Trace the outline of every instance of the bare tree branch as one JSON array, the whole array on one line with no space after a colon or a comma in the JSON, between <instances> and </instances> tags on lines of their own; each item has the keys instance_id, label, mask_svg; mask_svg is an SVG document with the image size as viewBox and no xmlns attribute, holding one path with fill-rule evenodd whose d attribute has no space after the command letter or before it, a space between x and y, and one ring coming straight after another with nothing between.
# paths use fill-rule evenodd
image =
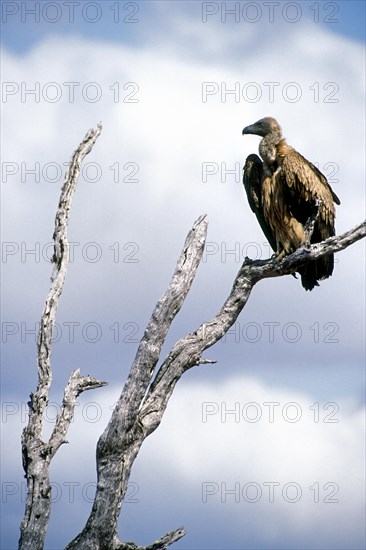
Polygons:
<instances>
[{"instance_id":1,"label":"bare tree branch","mask_svg":"<svg viewBox=\"0 0 366 550\"><path fill-rule=\"evenodd\" d=\"M366 232L366 221L349 231L336 237L332 237L323 242L314 244L309 247L300 248L291 255L286 256L278 265L274 259L261 261L245 261L235 280L230 294L220 311L212 320L201 325L197 330L178 341L174 346L163 363L150 387L142 407L139 413L140 423L146 426L150 433L159 425L171 394L177 381L186 370L203 362L201 356L204 351L220 340L223 336L235 322L245 305L255 284L265 278L276 277L292 273L306 261L312 260L344 249L365 236Z\"/></svg>"},{"instance_id":2,"label":"bare tree branch","mask_svg":"<svg viewBox=\"0 0 366 550\"><path fill-rule=\"evenodd\" d=\"M80 145L73 155L66 174L55 219L53 267L50 290L43 309L37 343L38 357L38 383L36 391L30 395L28 423L22 434L22 446L23 464L27 481L27 496L24 517L22 521L19 548L23 550L37 550L43 548L44 541L49 519L51 503L51 487L49 479L49 464L60 445L65 442L65 436L73 416L76 398L82 391L103 386L105 382L100 382L89 376L80 378L78 370L71 375L65 391L64 401L50 440L46 442L42 440L43 415L48 403L49 390L52 382L51 360L51 349L52 335L58 303L64 284L69 258L69 246L67 238L67 229L72 199L77 184L81 164L84 158L91 150L101 131L101 124L96 129L89 131Z\"/></svg>"},{"instance_id":3,"label":"bare tree branch","mask_svg":"<svg viewBox=\"0 0 366 550\"><path fill-rule=\"evenodd\" d=\"M201 325L197 330L178 341L173 347L153 379L154 370L168 329L173 318L177 314L188 291L203 252L204 239L199 236L199 227L204 224L204 237L206 233L206 224L201 217L195 224L188 236L171 283L163 297L158 303L142 339L130 374L104 434L99 439L97 450L97 465L98 479L97 490L91 514L83 531L67 546L67 550L102 549L118 548L127 550L136 548L135 543L120 543L117 533L117 522L133 463L145 438L158 427L176 383L185 371L196 365L215 362L202 357L203 351L219 341L234 323L245 305L255 284L261 279L293 273L302 264L318 257L340 251L365 236L365 223L346 233L298 250L278 263L273 259L262 261L245 261L235 280L230 294L220 311L212 320ZM141 550L153 548L165 548L177 539L171 540L168 533L163 546L137 547ZM179 533L179 539L185 534L184 528L172 533ZM195 260L188 265L185 259L186 255ZM192 249L186 245L194 235L196 240L191 241ZM188 271L182 278L184 266Z\"/></svg>"},{"instance_id":4,"label":"bare tree branch","mask_svg":"<svg viewBox=\"0 0 366 550\"><path fill-rule=\"evenodd\" d=\"M169 546L175 542L176 542L186 534L183 528L178 528L178 529L167 534L157 541L147 547L141 547L132 542L118 543L112 546L113 550L165 550Z\"/></svg>"},{"instance_id":5,"label":"bare tree branch","mask_svg":"<svg viewBox=\"0 0 366 550\"><path fill-rule=\"evenodd\" d=\"M80 368L71 373L67 386L64 391L64 395L60 413L58 413L53 431L49 440L49 450L51 458L55 455L57 451L62 444L68 442L65 438L74 415L74 411L77 397L83 392L91 389L95 389L107 385L107 382L99 381L89 375L80 377Z\"/></svg>"},{"instance_id":6,"label":"bare tree branch","mask_svg":"<svg viewBox=\"0 0 366 550\"><path fill-rule=\"evenodd\" d=\"M91 514L83 531L68 545L67 549L82 548L112 548L118 538L116 530L122 501L126 492L132 466L143 441L148 434L140 421L139 410L153 375L166 336L172 321L179 311L190 289L204 250L207 231L205 216L201 216L194 224L187 237L173 276L168 288L157 304L141 340L128 378L113 412L109 423L98 442L97 451L97 471L98 477L96 495ZM176 540L171 534L163 537L166 541L171 540L170 544ZM173 531L180 534L179 538L184 534L183 530Z\"/></svg>"},{"instance_id":7,"label":"bare tree branch","mask_svg":"<svg viewBox=\"0 0 366 550\"><path fill-rule=\"evenodd\" d=\"M314 244L310 246L303 246L298 249L292 254L284 257L281 262L277 263L274 261L249 261L248 264L244 263L243 269L249 268L250 278L256 282L264 278L270 278L293 273L305 262L317 259L324 256L341 251L364 237L366 233L366 220L356 226L352 229L340 235L331 237L322 242Z\"/></svg>"},{"instance_id":8,"label":"bare tree branch","mask_svg":"<svg viewBox=\"0 0 366 550\"><path fill-rule=\"evenodd\" d=\"M305 246L278 262L274 259L255 261L246 259L234 281L231 292L218 314L211 320L202 324L197 330L181 339L175 344L157 371L155 372L165 338L173 320L180 310L190 289L203 253L207 231L205 216L201 216L194 224L187 237L169 286L157 304L141 340L129 375L109 422L97 445L97 488L92 510L84 529L68 546L67 550L163 550L185 535L183 527L172 531L147 547L140 547L132 542L120 542L117 531L117 525L121 507L134 461L145 438L158 427L176 383L185 371L197 365L216 362L201 356L203 352L222 338L234 323L244 307L255 284L263 279L293 273L305 262L343 250L366 235L366 227L364 223L341 235L310 246ZM50 291L43 310L38 340L38 387L29 404L29 422L22 435L23 462L28 486L25 515L21 525L21 536L19 546L22 550L42 550L49 518L51 502L51 487L49 479L49 464L60 446L65 443L68 429L73 417L77 396L84 391L104 386L106 382L99 381L89 375L81 377L79 369L72 372L64 392L63 402L50 438L46 443L42 438L43 415L47 405L52 376L50 359L52 335L56 312L66 275L69 253L67 229L72 198L78 179L81 162L90 151L101 131L101 125L95 130L91 130L75 152L65 178L55 222L53 269Z\"/></svg>"}]
</instances>

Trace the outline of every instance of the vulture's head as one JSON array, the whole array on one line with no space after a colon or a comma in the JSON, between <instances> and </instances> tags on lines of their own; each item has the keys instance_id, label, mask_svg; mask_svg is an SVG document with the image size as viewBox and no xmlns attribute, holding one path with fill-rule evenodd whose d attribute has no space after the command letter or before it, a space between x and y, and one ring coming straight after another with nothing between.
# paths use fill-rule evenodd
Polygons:
<instances>
[{"instance_id":1,"label":"vulture's head","mask_svg":"<svg viewBox=\"0 0 366 550\"><path fill-rule=\"evenodd\" d=\"M282 130L279 124L274 118L270 117L266 117L261 119L253 124L248 126L243 129L242 134L252 134L264 137L271 133L282 135Z\"/></svg>"}]
</instances>

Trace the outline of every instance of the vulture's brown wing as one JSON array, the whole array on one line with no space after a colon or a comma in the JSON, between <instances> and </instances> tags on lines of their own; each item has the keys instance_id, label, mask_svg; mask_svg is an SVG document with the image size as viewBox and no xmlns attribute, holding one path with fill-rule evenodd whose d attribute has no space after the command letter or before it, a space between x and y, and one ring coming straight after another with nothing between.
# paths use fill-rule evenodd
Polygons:
<instances>
[{"instance_id":1,"label":"vulture's brown wing","mask_svg":"<svg viewBox=\"0 0 366 550\"><path fill-rule=\"evenodd\" d=\"M293 150L284 156L281 165L282 180L286 196L286 201L294 217L304 225L316 211L316 202L320 201L318 216L311 239L311 243L320 242L331 236L335 235L335 209L334 202L340 205L340 200L331 188L324 175L311 163L296 151ZM332 274L334 265L334 255L329 255L317 260L309 262L299 270L304 288L309 290L318 285L317 281L328 277Z\"/></svg>"},{"instance_id":2,"label":"vulture's brown wing","mask_svg":"<svg viewBox=\"0 0 366 550\"><path fill-rule=\"evenodd\" d=\"M317 175L318 177L323 183L330 191L332 195L333 199L333 200L337 205L341 204L340 200L336 194L334 192L328 182L326 178L318 168L309 161L308 161L298 153L301 156L303 160L307 162L312 169Z\"/></svg>"},{"instance_id":3,"label":"vulture's brown wing","mask_svg":"<svg viewBox=\"0 0 366 550\"><path fill-rule=\"evenodd\" d=\"M249 204L252 210L255 214L262 229L270 245L275 252L276 250L276 239L270 227L265 220L263 212L261 187L263 175L263 167L262 162L258 156L254 154L252 154L247 157L244 168L243 179L244 188L245 188Z\"/></svg>"},{"instance_id":4,"label":"vulture's brown wing","mask_svg":"<svg viewBox=\"0 0 366 550\"><path fill-rule=\"evenodd\" d=\"M286 200L295 218L304 225L314 212L316 205L316 200L320 201L319 214L318 220L316 226L321 241L334 235L334 227L335 211L334 202L340 205L340 201L331 188L324 175L311 163L295 150L293 150L284 156L281 169L286 192ZM319 240L312 239L312 242L319 242Z\"/></svg>"}]
</instances>

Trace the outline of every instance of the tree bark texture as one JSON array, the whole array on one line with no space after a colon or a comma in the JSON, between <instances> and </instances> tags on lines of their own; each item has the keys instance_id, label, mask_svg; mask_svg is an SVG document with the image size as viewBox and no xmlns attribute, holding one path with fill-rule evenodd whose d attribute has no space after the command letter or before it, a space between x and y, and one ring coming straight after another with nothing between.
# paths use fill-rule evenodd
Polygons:
<instances>
[{"instance_id":1,"label":"tree bark texture","mask_svg":"<svg viewBox=\"0 0 366 550\"><path fill-rule=\"evenodd\" d=\"M196 365L215 362L202 357L203 352L221 339L235 322L245 305L255 284L263 279L293 273L305 262L342 250L366 235L366 221L340 236L330 238L323 242L301 248L278 263L273 259L262 261L245 260L235 280L231 292L218 314L210 321L202 324L197 330L178 341L173 347L154 376L154 372L167 331L174 317L178 312L188 292L203 252L207 229L206 217L202 216L195 223L188 236L171 283L155 309L141 341L127 381L106 429L98 441L97 450L97 489L91 514L82 532L67 546L67 550L101 550L127 548L118 538L117 525L121 507L133 463L145 438L159 426L175 385L185 371ZM146 548L165 548L178 538L169 541L169 535L177 534L179 539L186 533L182 527Z\"/></svg>"},{"instance_id":2,"label":"tree bark texture","mask_svg":"<svg viewBox=\"0 0 366 550\"><path fill-rule=\"evenodd\" d=\"M48 441L42 439L43 415L48 404L49 391L52 381L51 358L51 341L58 301L62 291L67 271L69 256L69 246L67 238L67 229L72 198L77 184L81 162L90 151L101 131L101 125L95 130L89 131L72 157L71 162L66 174L55 219L53 267L50 290L43 309L37 343L38 359L38 383L36 391L30 395L28 423L22 434L22 451L23 465L27 482L27 493L24 517L21 524L19 546L20 550L42 550L48 525L51 505L51 488L49 476L49 465L61 445L66 442L65 437L72 419L77 396L84 391L103 386L106 382L101 382L88 375L81 377L78 369L71 374L64 392L63 402L51 435Z\"/></svg>"},{"instance_id":3,"label":"tree bark texture","mask_svg":"<svg viewBox=\"0 0 366 550\"><path fill-rule=\"evenodd\" d=\"M221 339L235 322L245 305L255 284L264 279L294 273L305 262L343 250L366 235L366 222L343 234L310 246L303 246L279 262L274 259L253 261L246 259L238 273L228 297L215 317L178 341L157 369L160 353L172 321L179 312L190 289L203 254L207 232L206 216L200 216L188 234L169 286L155 307L140 343L128 377L108 424L97 445L97 488L92 510L84 528L68 546L67 550L163 550L186 534L181 526L143 549L132 542L121 542L118 537L117 526L121 508L133 464L144 440L159 426L175 385L184 372L196 365L216 362L203 357L203 352ZM49 464L60 446L66 442L66 434L73 417L76 400L81 392L106 385L91 376L80 376L79 369L72 373L65 389L63 403L49 441L42 440L43 414L48 403L48 394L52 379L51 364L51 340L57 307L65 279L68 263L67 227L72 198L76 186L82 160L89 153L101 131L101 125L89 132L73 155L62 190L55 223L53 269L50 291L44 307L38 339L38 386L29 403L29 422L22 435L23 461L28 487L24 519L21 523L20 550L42 550L50 514L51 490L49 478Z\"/></svg>"}]
</instances>

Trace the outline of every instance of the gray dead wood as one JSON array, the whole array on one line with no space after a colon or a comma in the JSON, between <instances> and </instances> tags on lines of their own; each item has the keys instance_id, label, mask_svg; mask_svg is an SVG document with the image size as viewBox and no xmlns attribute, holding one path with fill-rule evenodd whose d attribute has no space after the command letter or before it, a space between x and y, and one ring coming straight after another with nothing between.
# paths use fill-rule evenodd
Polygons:
<instances>
[{"instance_id":1,"label":"gray dead wood","mask_svg":"<svg viewBox=\"0 0 366 550\"><path fill-rule=\"evenodd\" d=\"M106 549L144 550L165 548L183 536L186 532L181 528L167 535L153 545L143 548L130 543L120 543L117 532L117 524L121 506L126 490L133 463L145 438L159 426L170 397L177 382L185 371L196 365L215 362L202 357L203 352L221 339L233 324L244 307L255 284L265 278L276 277L292 273L305 262L342 250L365 236L365 222L344 234L310 246L304 247L277 263L272 259L264 261L245 261L236 278L229 296L220 311L212 320L202 324L199 328L176 343L154 376L154 372L162 345L173 318L177 314L188 291L202 254L207 227L206 220L202 216L195 223L188 237L170 286L156 306L140 344L130 374L107 427L97 443L97 489L91 514L82 532L67 546L67 550ZM192 250L187 244L194 236L198 242L191 241ZM186 256L190 258L190 263L186 264Z\"/></svg>"},{"instance_id":2,"label":"gray dead wood","mask_svg":"<svg viewBox=\"0 0 366 550\"><path fill-rule=\"evenodd\" d=\"M83 530L67 547L68 550L156 550L165 549L185 535L183 527L172 531L147 547L140 547L132 542L120 542L117 531L117 524L133 463L145 438L158 427L176 383L185 371L196 365L215 362L202 356L203 352L222 338L234 323L244 307L255 284L263 279L294 273L303 263L344 249L365 236L365 222L340 236L330 238L323 242L301 248L277 264L274 260L258 261L246 260L235 279L231 292L218 314L211 320L201 325L197 330L178 341L155 373L161 350L172 321L178 313L190 289L204 250L207 228L206 216L201 216L194 224L187 237L170 285L156 306L139 345L132 368L108 425L97 444L97 489L91 513ZM39 381L36 393L31 395L29 421L22 438L24 466L28 484L26 511L21 528L20 549L42 549L50 511L50 486L48 470L51 459L65 439L77 397L82 391L106 385L89 376L81 377L78 370L73 372L66 387L63 405L48 443L42 440L42 416L48 401L48 393L51 382L50 356L52 331L58 300L61 293L67 269L68 249L66 232L71 201L82 159L89 152L100 132L100 127L88 134L74 155L64 185L56 218L54 266L51 289L44 308L38 342L38 367Z\"/></svg>"},{"instance_id":3,"label":"gray dead wood","mask_svg":"<svg viewBox=\"0 0 366 550\"><path fill-rule=\"evenodd\" d=\"M51 349L52 335L59 298L62 292L69 260L69 246L67 238L67 229L72 198L77 184L81 162L90 151L101 131L100 124L97 129L89 131L80 145L73 155L66 174L55 219L53 267L50 290L43 309L37 343L38 359L38 383L36 391L30 395L28 423L22 434L22 451L23 465L27 482L27 493L24 517L21 524L19 546L20 550L42 550L48 525L51 505L51 487L49 477L49 467L52 459L61 445L67 442L65 438L73 415L77 396L87 390L103 386L107 383L96 380L91 375L81 376L79 368L72 372L64 392L63 402L50 438L45 442L42 437L43 415L48 404L49 391L52 381L51 358Z\"/></svg>"},{"instance_id":4,"label":"gray dead wood","mask_svg":"<svg viewBox=\"0 0 366 550\"><path fill-rule=\"evenodd\" d=\"M83 531L68 545L68 549L118 549L127 547L119 539L117 533L117 524L121 506L127 487L133 463L144 440L154 430L141 421L140 410L155 370L161 350L172 321L179 311L190 289L204 250L207 231L205 216L201 216L194 224L187 237L169 286L155 307L140 343L128 378L108 424L97 445L97 489L92 511ZM185 531L180 528L166 535L159 541L148 547L152 549L165 548L183 536Z\"/></svg>"}]
</instances>

